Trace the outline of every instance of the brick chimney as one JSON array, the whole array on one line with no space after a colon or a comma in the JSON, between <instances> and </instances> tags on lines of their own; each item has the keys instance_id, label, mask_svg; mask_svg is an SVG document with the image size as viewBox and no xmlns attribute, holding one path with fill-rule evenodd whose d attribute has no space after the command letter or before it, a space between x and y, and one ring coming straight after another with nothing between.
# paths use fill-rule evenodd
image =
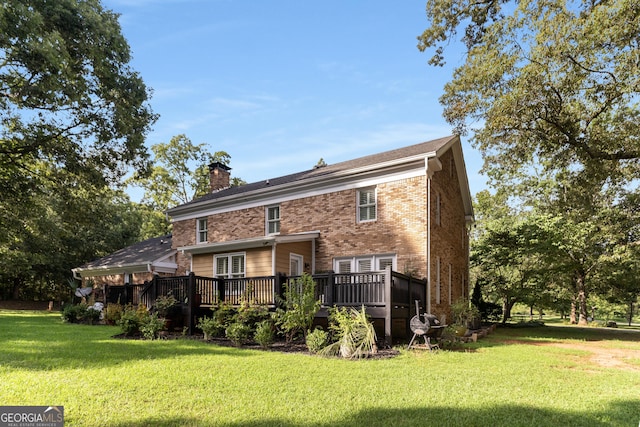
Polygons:
<instances>
[{"instance_id":1,"label":"brick chimney","mask_svg":"<svg viewBox=\"0 0 640 427\"><path fill-rule=\"evenodd\" d=\"M211 192L215 192L230 187L230 172L231 168L219 162L215 162L209 165L210 179L210 188Z\"/></svg>"}]
</instances>

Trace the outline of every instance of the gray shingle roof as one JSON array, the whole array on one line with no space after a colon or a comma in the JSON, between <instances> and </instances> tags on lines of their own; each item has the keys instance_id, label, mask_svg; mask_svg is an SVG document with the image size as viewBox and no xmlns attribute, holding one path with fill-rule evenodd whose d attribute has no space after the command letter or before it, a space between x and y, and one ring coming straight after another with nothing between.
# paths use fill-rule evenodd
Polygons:
<instances>
[{"instance_id":1,"label":"gray shingle roof","mask_svg":"<svg viewBox=\"0 0 640 427\"><path fill-rule=\"evenodd\" d=\"M181 207L209 200L215 200L220 198L227 197L262 189L267 187L272 188L285 184L296 182L301 182L308 179L315 178L325 175L330 176L333 174L344 171L361 168L404 158L435 152L457 137L458 136L448 136L445 137L397 149L358 158L334 164L308 170L292 174L260 181L240 186L232 187L208 194L180 206Z\"/></svg>"},{"instance_id":2,"label":"gray shingle roof","mask_svg":"<svg viewBox=\"0 0 640 427\"><path fill-rule=\"evenodd\" d=\"M168 255L172 252L172 235L167 235L146 240L121 249L106 256L83 265L78 269L85 270L97 269L110 267L134 265L151 263Z\"/></svg>"}]
</instances>

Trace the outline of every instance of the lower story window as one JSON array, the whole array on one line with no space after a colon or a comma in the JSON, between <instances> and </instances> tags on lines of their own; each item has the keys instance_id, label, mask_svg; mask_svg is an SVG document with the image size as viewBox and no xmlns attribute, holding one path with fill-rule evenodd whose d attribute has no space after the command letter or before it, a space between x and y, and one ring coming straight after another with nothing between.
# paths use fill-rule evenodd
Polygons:
<instances>
[{"instance_id":1,"label":"lower story window","mask_svg":"<svg viewBox=\"0 0 640 427\"><path fill-rule=\"evenodd\" d=\"M226 296L238 296L245 292L245 281L243 280L233 281L234 278L245 278L245 253L232 253L230 254L215 255L214 260L214 274L216 278L227 279L226 286Z\"/></svg>"},{"instance_id":2,"label":"lower story window","mask_svg":"<svg viewBox=\"0 0 640 427\"><path fill-rule=\"evenodd\" d=\"M383 254L381 255L370 255L334 258L334 271L337 273L352 273L374 271L380 271L385 270L387 266L391 266L392 270L396 267L396 254Z\"/></svg>"}]
</instances>

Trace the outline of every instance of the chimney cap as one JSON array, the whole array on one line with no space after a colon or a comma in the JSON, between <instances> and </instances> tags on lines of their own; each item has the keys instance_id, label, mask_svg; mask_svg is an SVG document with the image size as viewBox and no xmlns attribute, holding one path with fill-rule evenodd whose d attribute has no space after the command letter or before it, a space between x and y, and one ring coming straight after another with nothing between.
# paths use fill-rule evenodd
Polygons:
<instances>
[{"instance_id":1,"label":"chimney cap","mask_svg":"<svg viewBox=\"0 0 640 427\"><path fill-rule=\"evenodd\" d=\"M208 165L210 171L211 171L215 169L222 169L226 171L230 171L231 169L232 168L220 162L214 162Z\"/></svg>"}]
</instances>

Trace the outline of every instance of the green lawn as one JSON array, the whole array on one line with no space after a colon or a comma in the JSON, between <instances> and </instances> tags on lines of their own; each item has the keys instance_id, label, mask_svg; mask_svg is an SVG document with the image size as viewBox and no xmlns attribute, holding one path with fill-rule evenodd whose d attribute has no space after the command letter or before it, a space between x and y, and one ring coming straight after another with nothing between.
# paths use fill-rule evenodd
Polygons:
<instances>
[{"instance_id":1,"label":"green lawn","mask_svg":"<svg viewBox=\"0 0 640 427\"><path fill-rule=\"evenodd\" d=\"M404 352L394 359L350 361L221 347L193 340L137 341L110 338L120 331L115 327L63 324L57 313L0 311L0 405L63 405L67 426L392 426L637 426L640 421L640 332L554 326L539 328L501 329L475 344L468 344L465 352ZM622 366L606 367L594 361L590 352L579 346L593 343L606 350L625 351ZM559 340L578 348L558 347Z\"/></svg>"}]
</instances>

